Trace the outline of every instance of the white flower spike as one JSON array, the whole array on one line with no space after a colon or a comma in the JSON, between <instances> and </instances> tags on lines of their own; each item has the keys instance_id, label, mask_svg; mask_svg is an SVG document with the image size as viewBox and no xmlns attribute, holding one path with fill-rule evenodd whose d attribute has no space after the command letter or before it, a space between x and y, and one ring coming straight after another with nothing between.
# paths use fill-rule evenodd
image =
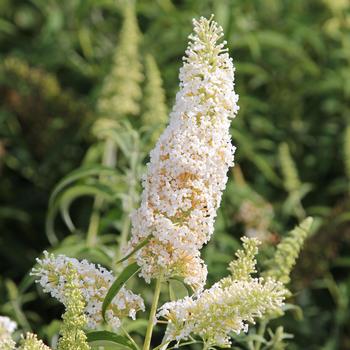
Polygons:
<instances>
[{"instance_id":1,"label":"white flower spike","mask_svg":"<svg viewBox=\"0 0 350 350\"><path fill-rule=\"evenodd\" d=\"M78 280L73 282L80 286L83 298L86 304L85 311L88 323L88 328L96 328L102 321L102 304L107 292L115 279L112 273L103 267L92 264L85 260L81 261L61 255L55 256L44 251L44 259L37 259L39 267L32 270L32 275L37 276L37 282L43 287L44 291L50 294L65 305L68 303L65 299L67 285L68 275L73 267L77 271ZM118 329L121 324L121 318L128 316L135 320L136 311L144 310L144 303L142 298L123 287L114 298L107 310L106 317L108 321L114 329Z\"/></svg>"},{"instance_id":2,"label":"white flower spike","mask_svg":"<svg viewBox=\"0 0 350 350\"><path fill-rule=\"evenodd\" d=\"M261 318L272 312L279 311L283 305L284 297L284 291L282 284L270 279L265 280L255 278L248 281L244 281L232 280L229 286L223 288L220 281L196 297L189 297L176 301L164 304L160 309L157 317L163 317L168 320L168 326L165 339L167 341L188 339L191 334L199 335L207 345L226 347L230 345L230 333L248 332L248 323L254 324L256 318Z\"/></svg>"},{"instance_id":3,"label":"white flower spike","mask_svg":"<svg viewBox=\"0 0 350 350\"><path fill-rule=\"evenodd\" d=\"M234 152L229 131L231 120L236 114L239 108L237 104L238 96L234 91L234 69L232 61L225 47L226 42L218 43L223 35L222 29L212 18L208 19L193 20L194 34L189 36L190 42L184 58L184 64L180 71L180 90L177 95L175 105L170 115L170 123L163 133L151 154L146 175L143 180L144 189L140 208L132 214L132 237L129 243L129 251L148 236L152 235L150 242L136 254L136 260L141 269L141 275L148 282L153 278L168 278L172 276L179 276L196 290L201 290L206 282L207 269L200 256L200 250L210 238L213 232L215 218L227 180L228 167L233 166Z\"/></svg>"}]
</instances>

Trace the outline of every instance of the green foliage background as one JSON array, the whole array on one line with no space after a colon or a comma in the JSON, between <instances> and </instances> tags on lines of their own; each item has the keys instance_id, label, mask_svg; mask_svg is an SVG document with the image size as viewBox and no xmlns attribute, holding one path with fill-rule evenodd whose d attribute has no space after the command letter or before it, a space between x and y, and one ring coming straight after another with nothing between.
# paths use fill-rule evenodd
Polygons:
<instances>
[{"instance_id":1,"label":"green foliage background","mask_svg":"<svg viewBox=\"0 0 350 350\"><path fill-rule=\"evenodd\" d=\"M287 332L296 334L289 347L293 349L350 349L349 307L350 289L350 130L350 4L345 0L183 0L139 0L135 6L142 36L140 47L141 59L151 52L159 66L165 89L168 109L172 106L178 86L178 71L185 48L193 17L214 15L222 26L236 67L236 89L240 96L240 112L232 124L233 143L237 146L235 170L231 174L216 224L216 233L204 253L211 283L226 274L226 268L239 244L239 237L249 230L261 231L266 239L262 253L268 257L270 248L295 224L308 214L316 218L313 235L308 241L293 276L291 299L302 308L286 314L282 321ZM54 338L58 321L52 321L62 310L32 286L28 288L25 276L43 250L53 245L55 249L74 255L76 251L67 249L82 243L88 227L93 200L85 196L77 198L72 205L71 213L75 226L71 233L59 218L54 222L59 244L52 241L46 231L45 224L49 197L56 183L83 163L89 163L100 146L95 140L90 130L96 118L95 108L104 78L110 70L121 25L123 2L114 0L1 0L0 8L0 313L10 314L24 328L33 328L46 339ZM84 252L91 259L104 263L125 223L125 216L137 203L140 175L146 160L144 142L136 130L143 130L136 117L129 118L134 128L119 139L121 155L117 168L121 178L112 184L118 193L127 193L126 197L112 196L100 223L101 238L96 249ZM244 215L242 207L247 209L250 216Z\"/></svg>"}]
</instances>

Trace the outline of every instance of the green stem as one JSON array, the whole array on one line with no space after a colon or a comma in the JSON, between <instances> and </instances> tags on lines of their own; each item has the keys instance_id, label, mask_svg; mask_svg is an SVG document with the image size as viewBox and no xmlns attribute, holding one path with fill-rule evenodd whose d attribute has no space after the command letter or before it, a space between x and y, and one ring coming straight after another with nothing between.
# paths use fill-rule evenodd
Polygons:
<instances>
[{"instance_id":1,"label":"green stem","mask_svg":"<svg viewBox=\"0 0 350 350\"><path fill-rule=\"evenodd\" d=\"M210 349L210 344L208 343L204 343L203 346L203 350L207 350Z\"/></svg>"},{"instance_id":2,"label":"green stem","mask_svg":"<svg viewBox=\"0 0 350 350\"><path fill-rule=\"evenodd\" d=\"M177 345L170 348L167 348L167 350L171 350L179 348L183 346L185 346L193 344L198 344L203 342L200 341L194 341L190 342L187 342L183 343L178 346Z\"/></svg>"},{"instance_id":3,"label":"green stem","mask_svg":"<svg viewBox=\"0 0 350 350\"><path fill-rule=\"evenodd\" d=\"M168 349L167 346L169 345L170 341L165 341L167 342L164 342L154 348L153 350L163 350Z\"/></svg>"},{"instance_id":4,"label":"green stem","mask_svg":"<svg viewBox=\"0 0 350 350\"><path fill-rule=\"evenodd\" d=\"M100 222L100 210L103 203L103 201L101 197L100 196L96 196L94 202L91 216L87 234L87 244L90 248L91 247L95 246L97 240L98 230Z\"/></svg>"},{"instance_id":5,"label":"green stem","mask_svg":"<svg viewBox=\"0 0 350 350\"><path fill-rule=\"evenodd\" d=\"M136 349L139 349L139 347L127 331L122 325L121 328L127 337L132 343Z\"/></svg>"},{"instance_id":6,"label":"green stem","mask_svg":"<svg viewBox=\"0 0 350 350\"><path fill-rule=\"evenodd\" d=\"M123 249L124 249L127 242L129 233L130 225L131 221L130 220L130 214L125 212L124 217L122 229L120 236L119 245L119 251L117 256L117 260L118 260L122 257L123 253Z\"/></svg>"},{"instance_id":7,"label":"green stem","mask_svg":"<svg viewBox=\"0 0 350 350\"><path fill-rule=\"evenodd\" d=\"M251 350L255 350L254 343L252 340L250 341L248 341L248 349Z\"/></svg>"},{"instance_id":8,"label":"green stem","mask_svg":"<svg viewBox=\"0 0 350 350\"><path fill-rule=\"evenodd\" d=\"M262 321L259 326L258 332L257 334L262 337L263 337L263 336L265 332L267 323L266 321ZM255 350L260 350L262 343L258 340L255 347Z\"/></svg>"},{"instance_id":9,"label":"green stem","mask_svg":"<svg viewBox=\"0 0 350 350\"><path fill-rule=\"evenodd\" d=\"M301 221L305 219L306 218L306 214L301 201L300 198L296 204L295 211L297 218Z\"/></svg>"},{"instance_id":10,"label":"green stem","mask_svg":"<svg viewBox=\"0 0 350 350\"><path fill-rule=\"evenodd\" d=\"M156 284L154 293L153 300L149 317L149 319L146 333L145 342L144 340L143 350L149 350L150 348L151 341L153 330L154 325L154 321L157 309L159 298L161 286L161 280L159 277L156 281Z\"/></svg>"},{"instance_id":11,"label":"green stem","mask_svg":"<svg viewBox=\"0 0 350 350\"><path fill-rule=\"evenodd\" d=\"M21 307L18 301L16 300L11 300L11 304L14 311L19 322L19 323L25 331L30 331L31 329L31 328L27 319L21 308Z\"/></svg>"},{"instance_id":12,"label":"green stem","mask_svg":"<svg viewBox=\"0 0 350 350\"><path fill-rule=\"evenodd\" d=\"M87 246L92 247L96 245L97 237L101 218L100 213L103 204L103 200L100 196L96 196L94 201L92 213L88 229L87 236ZM111 167L115 167L116 161L116 145L113 139L107 139L105 143L104 149L104 153L102 163L103 165Z\"/></svg>"},{"instance_id":13,"label":"green stem","mask_svg":"<svg viewBox=\"0 0 350 350\"><path fill-rule=\"evenodd\" d=\"M134 201L135 196L138 196L136 188L137 180L137 169L131 166L130 171L131 169L131 175L130 173L131 178L128 184L128 199L129 203L124 214L122 229L119 240L119 251L117 255L118 261L122 257L123 253L123 249L124 249L127 243L130 229L131 220L130 215L134 208L135 204L135 199Z\"/></svg>"}]
</instances>

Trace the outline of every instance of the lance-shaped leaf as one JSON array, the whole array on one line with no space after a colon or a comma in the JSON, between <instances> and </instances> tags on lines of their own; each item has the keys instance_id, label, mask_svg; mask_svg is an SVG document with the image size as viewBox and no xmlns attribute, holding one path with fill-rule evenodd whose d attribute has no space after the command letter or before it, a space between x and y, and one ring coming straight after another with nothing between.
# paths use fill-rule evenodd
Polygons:
<instances>
[{"instance_id":1,"label":"lance-shaped leaf","mask_svg":"<svg viewBox=\"0 0 350 350\"><path fill-rule=\"evenodd\" d=\"M62 179L56 186L53 191L50 197L49 202L49 206L51 206L61 191L66 187L75 181L79 180L86 177L94 176L107 175L111 175L116 176L116 170L109 167L97 165L88 166L84 166L77 169L73 171Z\"/></svg>"},{"instance_id":2,"label":"lance-shaped leaf","mask_svg":"<svg viewBox=\"0 0 350 350\"><path fill-rule=\"evenodd\" d=\"M108 345L108 343L112 343L117 344L130 349L137 350L137 348L130 340L123 336L115 334L115 333L107 331L93 331L95 332L90 332L85 335L87 335L87 339L89 343L94 343L94 345L98 345L102 346L104 345Z\"/></svg>"},{"instance_id":3,"label":"lance-shaped leaf","mask_svg":"<svg viewBox=\"0 0 350 350\"><path fill-rule=\"evenodd\" d=\"M51 243L57 243L57 238L54 231L54 221L58 210L61 209L62 214L65 222L69 228L73 231L75 228L69 215L69 207L74 200L79 197L84 196L91 196L98 195L103 196L103 198L109 199L113 198L113 190L108 186L97 183L93 184L77 185L67 189L53 202L49 206L48 212L46 220L46 232L49 239Z\"/></svg>"},{"instance_id":4,"label":"lance-shaped leaf","mask_svg":"<svg viewBox=\"0 0 350 350\"><path fill-rule=\"evenodd\" d=\"M117 262L116 264L118 264L127 260L128 259L139 250L145 246L146 245L147 245L150 240L152 236L152 234L150 234L143 240L138 244L135 247L131 252L124 257L118 261Z\"/></svg>"},{"instance_id":5,"label":"lance-shaped leaf","mask_svg":"<svg viewBox=\"0 0 350 350\"><path fill-rule=\"evenodd\" d=\"M108 307L111 303L113 299L117 294L125 283L135 274L139 271L139 267L137 263L133 263L129 265L121 272L121 273L118 278L114 281L107 293L102 305L102 315L105 320L105 314Z\"/></svg>"}]
</instances>

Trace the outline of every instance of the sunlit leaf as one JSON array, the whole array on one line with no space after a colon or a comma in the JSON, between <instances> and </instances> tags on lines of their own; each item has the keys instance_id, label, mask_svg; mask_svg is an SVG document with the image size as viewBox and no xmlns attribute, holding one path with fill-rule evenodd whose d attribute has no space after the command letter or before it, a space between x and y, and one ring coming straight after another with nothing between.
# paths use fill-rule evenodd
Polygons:
<instances>
[{"instance_id":1,"label":"sunlit leaf","mask_svg":"<svg viewBox=\"0 0 350 350\"><path fill-rule=\"evenodd\" d=\"M108 345L108 343L115 343L130 349L137 350L137 347L126 337L107 331L93 331L95 332L90 332L86 333L87 337L87 341L90 343L98 343L97 345L103 346L104 345Z\"/></svg>"},{"instance_id":2,"label":"sunlit leaf","mask_svg":"<svg viewBox=\"0 0 350 350\"><path fill-rule=\"evenodd\" d=\"M102 312L103 318L105 318L105 314L108 307L114 298L126 282L141 269L140 268L137 264L138 263L133 263L129 265L120 273L120 274L116 280L113 283L109 289L105 298L102 305Z\"/></svg>"}]
</instances>

